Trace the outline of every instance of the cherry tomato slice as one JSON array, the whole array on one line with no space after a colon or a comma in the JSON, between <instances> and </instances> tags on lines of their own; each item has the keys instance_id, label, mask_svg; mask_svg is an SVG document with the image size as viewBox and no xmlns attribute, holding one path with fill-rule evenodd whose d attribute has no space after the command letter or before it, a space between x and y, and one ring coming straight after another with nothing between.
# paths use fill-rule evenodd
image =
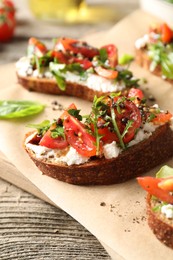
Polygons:
<instances>
[{"instance_id":1,"label":"cherry tomato slice","mask_svg":"<svg viewBox=\"0 0 173 260\"><path fill-rule=\"evenodd\" d=\"M160 124L158 125L166 123L170 121L173 115L171 113L167 112L168 113L160 113L156 114L156 117L151 121L155 124Z\"/></svg>"},{"instance_id":2,"label":"cherry tomato slice","mask_svg":"<svg viewBox=\"0 0 173 260\"><path fill-rule=\"evenodd\" d=\"M118 65L118 51L115 45L113 44L110 44L106 45L100 48L101 49L106 49L108 57L108 59L110 67L114 68L114 67Z\"/></svg>"},{"instance_id":3,"label":"cherry tomato slice","mask_svg":"<svg viewBox=\"0 0 173 260\"><path fill-rule=\"evenodd\" d=\"M86 70L92 67L93 66L91 61L90 60L86 58L82 59L76 58L78 57L74 57L70 59L69 62L70 63L79 63L84 70Z\"/></svg>"},{"instance_id":4,"label":"cherry tomato slice","mask_svg":"<svg viewBox=\"0 0 173 260\"><path fill-rule=\"evenodd\" d=\"M118 110L115 110L116 118L117 116L117 121L119 121L119 126L121 123L121 127L120 131L122 135L128 121L131 121L132 123L127 132L123 138L124 143L126 143L130 142L133 138L136 132L136 128L137 130L141 125L141 120L142 122L140 111L136 105L131 101L127 100L125 100L122 104L121 112L119 114Z\"/></svg>"},{"instance_id":5,"label":"cherry tomato slice","mask_svg":"<svg viewBox=\"0 0 173 260\"><path fill-rule=\"evenodd\" d=\"M158 187L158 184L164 179L151 177L149 176L145 176L147 177L138 177L137 180L140 186L150 194L154 196L155 196L162 201L173 204L173 195L172 197L168 191L165 191Z\"/></svg>"},{"instance_id":6,"label":"cherry tomato slice","mask_svg":"<svg viewBox=\"0 0 173 260\"><path fill-rule=\"evenodd\" d=\"M62 114L61 113L60 119L65 119L65 117L69 116L68 110L73 109L77 109L76 105L73 103L72 103L68 106L67 110L66 108Z\"/></svg>"},{"instance_id":7,"label":"cherry tomato slice","mask_svg":"<svg viewBox=\"0 0 173 260\"><path fill-rule=\"evenodd\" d=\"M42 42L37 39L33 37L31 37L28 42L29 46L27 47L31 49L32 46L32 51L30 52L33 52L36 56L41 57L47 52L47 47Z\"/></svg>"},{"instance_id":8,"label":"cherry tomato slice","mask_svg":"<svg viewBox=\"0 0 173 260\"><path fill-rule=\"evenodd\" d=\"M39 143L39 145L44 146L48 148L55 149L60 149L60 150L64 149L68 146L68 142L64 138L60 136L56 138L52 138L51 135L51 130L53 130L56 126L57 125L52 125L50 128L41 139Z\"/></svg>"},{"instance_id":9,"label":"cherry tomato slice","mask_svg":"<svg viewBox=\"0 0 173 260\"><path fill-rule=\"evenodd\" d=\"M0 9L0 21L3 21L1 22L0 23L0 42L7 42L11 40L14 34L16 23L14 15L9 12L10 13L5 12L4 10Z\"/></svg>"},{"instance_id":10,"label":"cherry tomato slice","mask_svg":"<svg viewBox=\"0 0 173 260\"><path fill-rule=\"evenodd\" d=\"M171 192L173 192L173 177L169 177L164 179L158 183L158 187L162 189L163 190Z\"/></svg>"},{"instance_id":11,"label":"cherry tomato slice","mask_svg":"<svg viewBox=\"0 0 173 260\"><path fill-rule=\"evenodd\" d=\"M135 104L140 104L141 100L144 98L144 94L143 94L142 90L135 88L131 88L128 93L128 97L130 98L134 98L136 99L132 100Z\"/></svg>"},{"instance_id":12,"label":"cherry tomato slice","mask_svg":"<svg viewBox=\"0 0 173 260\"><path fill-rule=\"evenodd\" d=\"M99 53L98 49L89 45L85 42L76 40L77 39L65 38L60 38L54 48L61 49L63 48L64 52L74 52L72 53L77 54L79 53L83 55L85 57L92 58L97 55L99 54Z\"/></svg>"},{"instance_id":13,"label":"cherry tomato slice","mask_svg":"<svg viewBox=\"0 0 173 260\"><path fill-rule=\"evenodd\" d=\"M68 62L68 57L61 51L53 50L51 54L52 57L58 59L56 60L60 63L67 64Z\"/></svg>"},{"instance_id":14,"label":"cherry tomato slice","mask_svg":"<svg viewBox=\"0 0 173 260\"><path fill-rule=\"evenodd\" d=\"M106 69L100 66L94 68L97 74L100 76L105 77L103 78L113 79L117 78L118 74L118 71Z\"/></svg>"},{"instance_id":15,"label":"cherry tomato slice","mask_svg":"<svg viewBox=\"0 0 173 260\"><path fill-rule=\"evenodd\" d=\"M173 37L173 32L169 26L165 23L164 22L161 26L160 31L161 29L161 39L163 43L167 43L171 42L171 41Z\"/></svg>"},{"instance_id":16,"label":"cherry tomato slice","mask_svg":"<svg viewBox=\"0 0 173 260\"><path fill-rule=\"evenodd\" d=\"M96 141L95 137L88 133L85 128L83 124L77 119L74 117L70 115L69 116L65 118L63 123L65 131L65 134L68 142L77 152L83 156L91 157L96 155Z\"/></svg>"}]
</instances>

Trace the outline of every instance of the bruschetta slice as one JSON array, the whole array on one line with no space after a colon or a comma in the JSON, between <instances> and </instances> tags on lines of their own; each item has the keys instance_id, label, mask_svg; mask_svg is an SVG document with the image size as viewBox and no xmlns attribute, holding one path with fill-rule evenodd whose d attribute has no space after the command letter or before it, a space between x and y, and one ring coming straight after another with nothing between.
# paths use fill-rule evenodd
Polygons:
<instances>
[{"instance_id":1,"label":"bruschetta slice","mask_svg":"<svg viewBox=\"0 0 173 260\"><path fill-rule=\"evenodd\" d=\"M163 166L160 170L156 175L156 177L147 176L143 177L138 177L138 182L144 190L148 192L146 199L148 220L148 223L151 229L157 238L163 243L169 247L173 249L173 169L168 166Z\"/></svg>"},{"instance_id":2,"label":"bruschetta slice","mask_svg":"<svg viewBox=\"0 0 173 260\"><path fill-rule=\"evenodd\" d=\"M166 161L173 155L173 144L172 115L168 112L164 112L156 105L149 107L138 97L124 96L115 92L108 96L95 97L92 106L91 112L83 117L81 115L75 104L71 104L62 114L60 117L52 122L46 120L39 124L29 125L37 130L26 134L24 146L28 154L38 167L42 173L64 182L80 185L104 185L124 182L141 174Z\"/></svg>"},{"instance_id":3,"label":"bruschetta slice","mask_svg":"<svg viewBox=\"0 0 173 260\"><path fill-rule=\"evenodd\" d=\"M154 74L164 79L171 83L173 83L173 32L171 28L165 23L161 24L154 27L150 27L148 33L147 33L142 37L136 40L135 44L136 60L137 63L144 68L150 71Z\"/></svg>"},{"instance_id":4,"label":"bruschetta slice","mask_svg":"<svg viewBox=\"0 0 173 260\"><path fill-rule=\"evenodd\" d=\"M94 47L85 42L74 39L64 38L57 39L52 49L48 49L45 44L34 38L30 38L29 40L27 56L20 59L16 64L16 70L19 83L28 90L57 95L66 95L75 96L92 102L95 95L100 96L112 92L125 91L132 87L139 87L139 79L135 78L130 70L118 64L118 52L117 48L114 44L110 44L97 48Z\"/></svg>"}]
</instances>

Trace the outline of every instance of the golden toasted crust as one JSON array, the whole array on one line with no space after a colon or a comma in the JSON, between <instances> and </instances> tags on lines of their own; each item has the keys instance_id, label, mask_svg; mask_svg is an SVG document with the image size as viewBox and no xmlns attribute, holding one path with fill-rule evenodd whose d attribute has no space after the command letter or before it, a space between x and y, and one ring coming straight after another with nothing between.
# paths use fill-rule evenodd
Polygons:
<instances>
[{"instance_id":1,"label":"golden toasted crust","mask_svg":"<svg viewBox=\"0 0 173 260\"><path fill-rule=\"evenodd\" d=\"M150 70L150 67L151 61L147 53L147 49L146 48L142 48L140 49L135 49L135 61L142 67L147 70ZM155 70L150 73L152 73L157 76L162 77L162 73L161 68L159 65L155 68ZM173 80L169 79L164 79L167 81L171 83L173 83Z\"/></svg>"},{"instance_id":2,"label":"golden toasted crust","mask_svg":"<svg viewBox=\"0 0 173 260\"><path fill-rule=\"evenodd\" d=\"M124 151L116 158L109 159L101 158L93 158L86 163L80 165L76 165L68 166L64 164L57 164L49 163L43 159L38 159L33 152L25 147L26 150L31 158L42 173L49 176L62 181L73 184L80 185L105 185L119 183L124 182L135 177L139 176L144 173L156 166L164 162L170 158L173 154L173 131L170 129L169 124L165 124L157 129L149 138L136 145L135 145Z\"/></svg>"},{"instance_id":3,"label":"golden toasted crust","mask_svg":"<svg viewBox=\"0 0 173 260\"><path fill-rule=\"evenodd\" d=\"M57 95L66 95L78 97L92 102L95 95L99 97L103 95L109 94L108 92L106 93L101 91L97 91L80 84L67 82L66 89L65 91L60 90L60 89L57 85L55 79L39 78L32 77L26 76L28 77L23 77L17 74L18 82L26 89L30 91L34 91L42 93Z\"/></svg>"},{"instance_id":4,"label":"golden toasted crust","mask_svg":"<svg viewBox=\"0 0 173 260\"><path fill-rule=\"evenodd\" d=\"M173 226L168 219L164 218L163 218L161 213L155 212L152 209L151 196L149 193L146 198L147 206L148 224L155 235L159 240L167 246L173 249Z\"/></svg>"}]
</instances>

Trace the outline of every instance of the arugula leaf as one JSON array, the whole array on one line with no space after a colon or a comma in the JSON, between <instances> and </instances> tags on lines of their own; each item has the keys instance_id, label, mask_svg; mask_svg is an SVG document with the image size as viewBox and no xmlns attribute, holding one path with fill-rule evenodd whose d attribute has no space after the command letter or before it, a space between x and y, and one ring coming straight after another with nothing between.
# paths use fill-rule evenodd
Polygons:
<instances>
[{"instance_id":1,"label":"arugula leaf","mask_svg":"<svg viewBox=\"0 0 173 260\"><path fill-rule=\"evenodd\" d=\"M120 57L118 63L121 65L127 65L125 64L129 65L134 59L134 57L132 55L128 54L124 54L124 55Z\"/></svg>"},{"instance_id":2,"label":"arugula leaf","mask_svg":"<svg viewBox=\"0 0 173 260\"><path fill-rule=\"evenodd\" d=\"M124 138L124 137L128 132L129 129L132 125L134 121L132 120L128 120L128 121L122 134L121 137Z\"/></svg>"},{"instance_id":3,"label":"arugula leaf","mask_svg":"<svg viewBox=\"0 0 173 260\"><path fill-rule=\"evenodd\" d=\"M19 101L7 100L3 100L5 101L0 101L0 119L8 119L26 117L32 115L38 114L44 110L45 106L37 102L29 101L23 100L25 101Z\"/></svg>"},{"instance_id":4,"label":"arugula leaf","mask_svg":"<svg viewBox=\"0 0 173 260\"><path fill-rule=\"evenodd\" d=\"M82 120L82 116L78 113L80 113L80 110L74 109L70 109L69 108L68 113L76 118L80 121Z\"/></svg>"},{"instance_id":5,"label":"arugula leaf","mask_svg":"<svg viewBox=\"0 0 173 260\"><path fill-rule=\"evenodd\" d=\"M106 48L103 48L99 50L99 57L101 62L105 63L108 58L108 54Z\"/></svg>"},{"instance_id":6,"label":"arugula leaf","mask_svg":"<svg viewBox=\"0 0 173 260\"><path fill-rule=\"evenodd\" d=\"M44 135L45 131L46 133L49 128L50 128L51 124L49 120L45 120L40 123L38 124L29 124L26 126L32 128L37 129L39 135Z\"/></svg>"},{"instance_id":7,"label":"arugula leaf","mask_svg":"<svg viewBox=\"0 0 173 260\"><path fill-rule=\"evenodd\" d=\"M63 137L65 139L64 129L63 126L61 126L57 125L56 128L51 130L51 136L52 138Z\"/></svg>"},{"instance_id":8,"label":"arugula leaf","mask_svg":"<svg viewBox=\"0 0 173 260\"><path fill-rule=\"evenodd\" d=\"M60 90L65 91L66 87L66 82L64 77L57 72L53 71L51 71L51 72L55 78L58 86L60 89Z\"/></svg>"}]
</instances>

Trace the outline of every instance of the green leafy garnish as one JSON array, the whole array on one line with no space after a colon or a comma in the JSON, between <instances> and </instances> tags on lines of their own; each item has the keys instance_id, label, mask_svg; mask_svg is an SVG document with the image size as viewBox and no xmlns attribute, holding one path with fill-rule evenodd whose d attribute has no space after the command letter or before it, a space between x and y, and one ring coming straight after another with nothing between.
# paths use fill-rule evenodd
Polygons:
<instances>
[{"instance_id":1,"label":"green leafy garnish","mask_svg":"<svg viewBox=\"0 0 173 260\"><path fill-rule=\"evenodd\" d=\"M44 121L38 124L29 124L26 126L32 128L37 129L39 135L44 135L45 131L46 133L49 128L50 128L51 124L49 120L44 120Z\"/></svg>"},{"instance_id":2,"label":"green leafy garnish","mask_svg":"<svg viewBox=\"0 0 173 260\"><path fill-rule=\"evenodd\" d=\"M166 165L162 167L156 174L156 178L163 178L172 177L173 175L173 168L170 167Z\"/></svg>"},{"instance_id":3,"label":"green leafy garnish","mask_svg":"<svg viewBox=\"0 0 173 260\"><path fill-rule=\"evenodd\" d=\"M137 87L139 87L139 79L134 78L133 73L127 69L124 69L117 67L118 73L118 77L117 75L116 81L121 83L122 81L125 84L126 88Z\"/></svg>"},{"instance_id":4,"label":"green leafy garnish","mask_svg":"<svg viewBox=\"0 0 173 260\"><path fill-rule=\"evenodd\" d=\"M43 111L45 107L45 106L37 102L29 101L19 101L7 100L3 100L5 101L0 101L0 119L8 119L25 117L37 114Z\"/></svg>"},{"instance_id":5,"label":"green leafy garnish","mask_svg":"<svg viewBox=\"0 0 173 260\"><path fill-rule=\"evenodd\" d=\"M149 48L148 54L152 61L150 65L150 70L153 71L155 70L158 65L160 65L162 70L162 75L166 77L166 78L173 79L173 44L168 44L166 45L160 41L156 42L158 43L148 45L148 50Z\"/></svg>"},{"instance_id":6,"label":"green leafy garnish","mask_svg":"<svg viewBox=\"0 0 173 260\"><path fill-rule=\"evenodd\" d=\"M105 63L108 58L108 54L106 49L104 48L103 48L99 50L99 58L101 62Z\"/></svg>"},{"instance_id":7,"label":"green leafy garnish","mask_svg":"<svg viewBox=\"0 0 173 260\"><path fill-rule=\"evenodd\" d=\"M53 71L51 71L51 72L55 78L58 86L60 89L60 90L65 91L66 87L66 83L65 79L60 73Z\"/></svg>"},{"instance_id":8,"label":"green leafy garnish","mask_svg":"<svg viewBox=\"0 0 173 260\"><path fill-rule=\"evenodd\" d=\"M129 54L125 54L119 58L119 64L122 65L129 65L134 59L135 58L131 55Z\"/></svg>"},{"instance_id":9,"label":"green leafy garnish","mask_svg":"<svg viewBox=\"0 0 173 260\"><path fill-rule=\"evenodd\" d=\"M51 132L51 136L52 138L63 137L65 139L64 129L63 126L61 126L57 125L56 128L52 129Z\"/></svg>"},{"instance_id":10,"label":"green leafy garnish","mask_svg":"<svg viewBox=\"0 0 173 260\"><path fill-rule=\"evenodd\" d=\"M80 113L80 110L74 109L70 109L69 108L68 113L76 118L80 121L82 120L82 116L78 113Z\"/></svg>"}]
</instances>

